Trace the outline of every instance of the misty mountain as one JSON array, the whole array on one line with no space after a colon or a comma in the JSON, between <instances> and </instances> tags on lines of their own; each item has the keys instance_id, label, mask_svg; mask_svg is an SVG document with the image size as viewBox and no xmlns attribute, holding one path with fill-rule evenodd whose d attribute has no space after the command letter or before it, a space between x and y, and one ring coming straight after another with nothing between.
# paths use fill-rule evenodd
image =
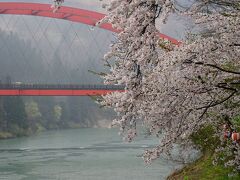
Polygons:
<instances>
[{"instance_id":1,"label":"misty mountain","mask_svg":"<svg viewBox=\"0 0 240 180\"><path fill-rule=\"evenodd\" d=\"M35 83L50 83L59 84L64 83L91 84L102 83L102 80L97 76L89 72L89 70L98 71L106 71L101 60L109 45L114 38L112 34L103 30L97 29L93 29L87 26L75 23L67 22L62 22L40 17L34 17L3 15L0 19L0 80L5 83L8 78L12 82ZM41 126L47 129L74 127L82 127L97 126L99 120L107 119L111 120L114 114L111 110L106 110L100 109L96 103L88 97L26 97L21 98L25 104L25 108L32 104L36 106L41 117L35 118L34 123L30 123L28 118L24 118L35 129ZM57 108L61 109L60 118L55 119L54 110ZM10 100L0 98L1 107ZM9 120L3 118L2 124ZM4 114L5 109L1 109ZM36 23L39 23L37 27L36 29ZM21 102L18 98L17 101ZM14 113L12 116L15 117Z\"/></svg>"}]
</instances>

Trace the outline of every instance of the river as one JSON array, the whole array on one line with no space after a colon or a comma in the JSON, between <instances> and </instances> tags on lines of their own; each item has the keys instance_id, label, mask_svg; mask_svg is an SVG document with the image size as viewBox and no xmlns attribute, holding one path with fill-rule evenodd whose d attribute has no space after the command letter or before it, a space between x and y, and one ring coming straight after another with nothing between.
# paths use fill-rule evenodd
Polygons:
<instances>
[{"instance_id":1,"label":"river","mask_svg":"<svg viewBox=\"0 0 240 180\"><path fill-rule=\"evenodd\" d=\"M87 129L62 130L45 132L29 137L25 137L0 141L0 180L162 180L177 167L180 165L163 159L156 160L153 164L149 165L144 164L141 155L145 149L157 143L157 140L152 140L152 138L143 138L143 136L139 136L133 143L127 143L122 141L120 136L118 136L118 129L85 128Z\"/></svg>"}]
</instances>

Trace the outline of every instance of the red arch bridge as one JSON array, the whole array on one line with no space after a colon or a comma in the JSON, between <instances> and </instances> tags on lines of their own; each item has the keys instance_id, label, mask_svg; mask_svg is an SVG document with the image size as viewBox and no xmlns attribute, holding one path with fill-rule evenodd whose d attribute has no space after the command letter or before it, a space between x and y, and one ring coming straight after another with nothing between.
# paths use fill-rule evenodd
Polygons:
<instances>
[{"instance_id":1,"label":"red arch bridge","mask_svg":"<svg viewBox=\"0 0 240 180\"><path fill-rule=\"evenodd\" d=\"M124 92L124 86L106 85L63 85L25 84L0 84L0 96L87 96L104 95L115 91ZM106 16L104 14L92 11L82 9L63 6L54 14L50 4L33 3L13 2L0 2L0 14L24 15L39 16L51 18L66 20L74 22L81 23L92 26L96 26L96 23ZM113 28L111 24L106 23L99 26L99 28L102 28L112 32L119 33L119 31ZM179 41L161 33L159 33L159 37L168 40L174 44L179 45L180 43Z\"/></svg>"}]
</instances>

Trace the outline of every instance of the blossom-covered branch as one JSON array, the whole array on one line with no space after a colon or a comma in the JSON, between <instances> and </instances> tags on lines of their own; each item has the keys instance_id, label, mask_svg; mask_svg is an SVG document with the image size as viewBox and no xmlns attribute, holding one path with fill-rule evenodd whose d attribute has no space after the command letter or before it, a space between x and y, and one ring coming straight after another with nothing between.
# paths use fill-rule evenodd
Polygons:
<instances>
[{"instance_id":1,"label":"blossom-covered branch","mask_svg":"<svg viewBox=\"0 0 240 180\"><path fill-rule=\"evenodd\" d=\"M114 63L111 64L111 72L105 76L105 83L122 84L126 85L126 93L116 93L105 96L103 104L109 106L114 107L119 116L113 123L120 125L121 131L130 142L136 134L136 125L137 121L142 121L149 129L151 134L161 135L160 145L156 146L153 150L146 151L144 155L146 163L158 157L163 153L169 153L175 142L189 142L189 136L203 125L214 121L214 118L210 116L210 112L214 112L232 117L239 114L240 100L239 92L240 66L240 50L238 45L240 41L240 26L239 1L232 0L230 5L227 1L198 1L191 6L186 14L194 19L199 26L200 32L187 41L182 43L181 47L169 48L167 51L158 49L158 39L156 36L155 20L158 15L162 20L166 20L167 15L171 12L177 9L175 2L168 0L145 0L141 1L135 0L129 0L125 1L117 0L113 0L108 7L109 15L103 20L113 24L114 27L123 31L117 36L118 40L111 47L111 51L104 57L108 60L114 59ZM233 103L235 106L228 105Z\"/></svg>"},{"instance_id":2,"label":"blossom-covered branch","mask_svg":"<svg viewBox=\"0 0 240 180\"><path fill-rule=\"evenodd\" d=\"M61 6L64 1L65 0L54 0L52 6L50 7L54 10L52 11L55 12L59 9L60 9Z\"/></svg>"},{"instance_id":3,"label":"blossom-covered branch","mask_svg":"<svg viewBox=\"0 0 240 180\"><path fill-rule=\"evenodd\" d=\"M104 104L107 105L113 106L118 113L119 118L114 121L114 124L120 125L121 131L125 136L128 141L131 141L136 134L136 121L140 118L141 114L138 111L138 105L143 99L144 92L143 91L143 81L158 63L158 53L156 48L158 39L157 36L157 31L155 25L155 21L159 14L165 19L166 15L170 12L172 6L171 2L167 3L164 1L153 1L145 0L143 1L133 0L123 1L117 0L112 2L107 8L109 12L108 16L102 22L108 22L112 24L114 28L123 30L118 36L118 41L114 44L112 44L111 51L105 55L105 60L114 59L115 64L111 66L111 73L104 77L106 83L122 84L126 85L126 92L121 94L119 93L113 94L106 96Z\"/></svg>"}]
</instances>

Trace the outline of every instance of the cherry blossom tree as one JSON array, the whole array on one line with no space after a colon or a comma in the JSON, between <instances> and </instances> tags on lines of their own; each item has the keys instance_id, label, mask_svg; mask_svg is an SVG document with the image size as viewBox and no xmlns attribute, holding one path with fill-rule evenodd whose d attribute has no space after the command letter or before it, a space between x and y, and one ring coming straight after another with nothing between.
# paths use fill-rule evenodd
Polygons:
<instances>
[{"instance_id":1,"label":"cherry blossom tree","mask_svg":"<svg viewBox=\"0 0 240 180\"><path fill-rule=\"evenodd\" d=\"M239 14L239 1L198 1L193 4L189 11L182 13L195 19L200 28L200 32L191 37L179 47L158 49L158 39L156 35L155 20L159 16L164 22L170 12L177 11L180 5L172 1L162 0L141 0L143 1L131 0L124 1L118 0L113 0L107 7L109 15L102 21L112 23L115 28L122 31L117 37L118 41L111 45L111 51L104 56L107 61L114 60L114 63L108 63L111 67L110 73L104 77L106 84L122 84L126 85L126 93L115 93L105 96L103 104L107 106L114 107L119 117L112 122L120 126L121 133L129 142L137 135L136 126L138 120L150 129L151 134L159 136L161 133L160 144L151 150L147 150L144 154L145 161L148 162L158 157L163 153L169 153L175 142L189 144L189 138L192 133L197 131L203 125L209 123L217 123L211 114L217 113L227 115L231 117L239 114L240 90L240 70L239 29L240 25Z\"/></svg>"},{"instance_id":2,"label":"cherry blossom tree","mask_svg":"<svg viewBox=\"0 0 240 180\"><path fill-rule=\"evenodd\" d=\"M114 59L115 63L111 67L111 73L104 77L107 84L124 84L126 87L126 92L113 94L106 96L103 104L113 106L118 114L118 119L114 120L114 124L119 124L122 133L128 141L132 140L136 134L136 121L139 119L140 115L138 104L144 101L142 87L143 83L142 82L146 75L149 74L158 63L158 53L156 47L158 39L156 35L157 34L157 30L155 26L155 21L158 15L161 10L159 4L155 1L112 1L110 5L106 7L110 14L101 22L108 22L112 24L114 28L121 30L117 37L117 42L112 45L110 52L106 54L104 58L108 61L110 59ZM170 4L164 8L168 11L171 7ZM164 6L167 5L163 3Z\"/></svg>"},{"instance_id":3,"label":"cherry blossom tree","mask_svg":"<svg viewBox=\"0 0 240 180\"><path fill-rule=\"evenodd\" d=\"M184 7L179 3L182 1L166 0L111 0L109 4L104 5L109 13L99 24L107 22L120 31L115 42L111 45L110 50L104 57L108 66L110 67L110 72L103 76L106 84L112 84L125 85L125 93L120 93L116 92L103 97L104 98L103 105L113 107L118 116L112 124L120 126L120 132L127 141L132 141L137 134L137 124L142 124L149 128L150 135L156 135L160 140L159 145L152 149L146 150L143 156L146 162L148 163L157 158L163 153L170 154L174 143L191 146L190 136L205 124L212 124L217 127L222 121L221 116L229 117L228 120L235 116L239 115L240 104L240 1L238 0L197 0L189 7ZM159 18L166 23L168 15L174 12L187 16L189 16L195 21L199 31L190 35L186 41L182 42L180 46L175 46L164 40L159 40L155 23L156 19ZM233 150L235 146L234 157L229 164L234 165L240 170L240 151L235 149L237 145L230 145L227 147Z\"/></svg>"}]
</instances>

